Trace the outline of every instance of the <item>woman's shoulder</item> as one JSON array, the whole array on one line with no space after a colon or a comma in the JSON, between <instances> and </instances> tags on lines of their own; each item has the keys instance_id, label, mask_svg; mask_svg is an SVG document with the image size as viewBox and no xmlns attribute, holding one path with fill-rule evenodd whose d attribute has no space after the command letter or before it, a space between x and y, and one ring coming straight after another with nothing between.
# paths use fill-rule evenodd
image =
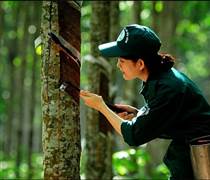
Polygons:
<instances>
[{"instance_id":1,"label":"woman's shoulder","mask_svg":"<svg viewBox=\"0 0 210 180\"><path fill-rule=\"evenodd\" d=\"M145 95L151 98L153 98L157 96L165 96L166 98L168 97L170 98L174 96L183 95L183 93L187 93L189 91L195 92L195 93L199 91L199 89L191 79L189 78L183 73L179 71L174 68L171 68L170 70L157 74L151 78L150 79L146 86L145 91L144 89L143 95Z\"/></svg>"},{"instance_id":2,"label":"woman's shoulder","mask_svg":"<svg viewBox=\"0 0 210 180\"><path fill-rule=\"evenodd\" d=\"M183 93L187 91L190 91L196 93L201 93L201 91L197 85L185 74L182 72L181 72L174 68L171 68L167 73L163 74L159 81L159 85L165 87L169 88L172 91L178 93Z\"/></svg>"},{"instance_id":3,"label":"woman's shoulder","mask_svg":"<svg viewBox=\"0 0 210 180\"><path fill-rule=\"evenodd\" d=\"M158 85L163 88L168 88L169 90L177 92L182 91L186 88L187 84L187 80L188 81L184 75L180 72L174 68L171 68L169 71L162 73L158 82Z\"/></svg>"}]
</instances>

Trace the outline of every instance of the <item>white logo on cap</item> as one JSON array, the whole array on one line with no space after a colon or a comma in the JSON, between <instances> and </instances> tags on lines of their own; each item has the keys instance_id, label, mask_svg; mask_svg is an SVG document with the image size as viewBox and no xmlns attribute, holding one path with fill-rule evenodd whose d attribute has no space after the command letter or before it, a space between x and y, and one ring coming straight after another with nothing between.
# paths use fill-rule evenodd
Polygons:
<instances>
[{"instance_id":1,"label":"white logo on cap","mask_svg":"<svg viewBox=\"0 0 210 180\"><path fill-rule=\"evenodd\" d=\"M125 38L125 43L127 43L129 38L128 38L128 35L129 35L128 30L126 28L121 31L120 35L118 36L117 41L122 41ZM126 38L125 37L126 37Z\"/></svg>"},{"instance_id":2,"label":"white logo on cap","mask_svg":"<svg viewBox=\"0 0 210 180\"><path fill-rule=\"evenodd\" d=\"M120 34L117 39L117 41L122 41L124 39L125 35L125 30L122 30Z\"/></svg>"},{"instance_id":3,"label":"white logo on cap","mask_svg":"<svg viewBox=\"0 0 210 180\"><path fill-rule=\"evenodd\" d=\"M127 29L125 29L126 35L125 43L127 43L129 38L129 33Z\"/></svg>"}]
</instances>

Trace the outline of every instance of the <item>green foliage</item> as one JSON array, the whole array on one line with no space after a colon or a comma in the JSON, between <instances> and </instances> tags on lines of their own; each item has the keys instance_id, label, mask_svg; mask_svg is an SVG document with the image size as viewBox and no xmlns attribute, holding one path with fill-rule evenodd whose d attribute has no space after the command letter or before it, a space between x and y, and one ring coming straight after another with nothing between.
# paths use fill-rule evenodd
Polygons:
<instances>
[{"instance_id":1,"label":"green foliage","mask_svg":"<svg viewBox=\"0 0 210 180\"><path fill-rule=\"evenodd\" d=\"M165 165L161 164L156 167L157 168L152 169L151 174L148 175L145 169L146 166L151 160L148 153L146 152L144 148L140 149L129 149L124 151L120 151L113 154L113 169L115 178L126 179L167 179L167 177L169 173ZM15 157L3 157L4 153L0 152L1 166L0 175L0 179L6 179L4 178L12 179L16 178L15 173ZM43 159L43 155L41 154L34 153L32 155L33 175L33 179L43 179L43 163L42 165ZM25 155L24 158L20 166L20 178L27 179L29 169L28 168L27 161L26 163L27 158ZM83 151L82 153L81 160L81 164L80 168L81 176L82 178L84 175L84 162L86 161L86 157Z\"/></svg>"},{"instance_id":2,"label":"green foliage","mask_svg":"<svg viewBox=\"0 0 210 180\"><path fill-rule=\"evenodd\" d=\"M1 165L0 174L0 179L12 179L16 178L15 173L16 168L15 165L15 158L13 157L7 158L9 157L4 157L4 160L3 158L3 154L4 153L0 152ZM33 172L33 178L36 179L43 179L42 161L42 155L40 154L33 154L32 157L32 164L34 169ZM28 164L26 162L26 156L23 161L20 165L20 178L27 179L29 170L28 168Z\"/></svg>"},{"instance_id":3,"label":"green foliage","mask_svg":"<svg viewBox=\"0 0 210 180\"><path fill-rule=\"evenodd\" d=\"M184 70L192 79L196 81L202 78L203 80L209 76L210 74L207 68L205 68L209 66L209 50L210 34L209 30L210 20L210 13L208 7L210 2L201 2L203 3L195 2L188 2L184 4L182 14L182 18L179 22L177 26L176 31L177 35L175 39L175 45L179 54L181 61L184 65ZM200 11L203 7L202 12ZM198 12L200 12L199 14L198 16Z\"/></svg>"},{"instance_id":4,"label":"green foliage","mask_svg":"<svg viewBox=\"0 0 210 180\"><path fill-rule=\"evenodd\" d=\"M11 9L16 8L17 4L17 2L15 1L4 1L3 4L3 9L5 9L6 11L13 10Z\"/></svg>"},{"instance_id":5,"label":"green foliage","mask_svg":"<svg viewBox=\"0 0 210 180\"><path fill-rule=\"evenodd\" d=\"M15 66L16 67L20 67L22 59L21 61L21 58L18 56L16 56L13 61L13 63Z\"/></svg>"},{"instance_id":6,"label":"green foliage","mask_svg":"<svg viewBox=\"0 0 210 180\"><path fill-rule=\"evenodd\" d=\"M87 4L86 6L86 3L84 7L84 4L81 11L82 15L82 17L81 22L82 20L81 27L81 35L82 39L81 48L81 55L83 56L89 53L90 51L90 39L89 35L90 29L90 18L91 10L91 6Z\"/></svg>"},{"instance_id":7,"label":"green foliage","mask_svg":"<svg viewBox=\"0 0 210 180\"><path fill-rule=\"evenodd\" d=\"M177 23L174 48L175 48L178 56L181 60L180 65L186 73L199 82L204 81L209 82L210 73L208 69L210 64L209 57L210 33L210 12L209 10L210 2L206 1L183 1L179 9L177 9L177 14L179 14L179 18ZM10 54L12 48L19 48L9 44L10 40L15 39L17 36L19 41L24 34L22 30L22 20L18 23L17 32L15 26L14 18L15 11L20 2L16 1L3 1L2 6L5 13L5 27L3 27L4 32L2 40L5 41L0 51L1 59L0 74L2 75L0 79L0 126L7 118L6 100L8 100L10 94L7 88L9 82L8 69L9 60L7 56ZM113 156L113 167L115 176L117 177L135 179L166 179L169 173L166 167L162 164L152 169L150 175L146 171L146 167L152 160L143 148L141 149L133 149L117 152ZM90 21L91 9L89 1L84 1L82 9L81 28L82 37L81 50L81 55L82 57L90 53ZM0 175L0 179L11 178L15 179L15 158L3 158L3 155L0 151L1 166ZM123 26L132 22L132 1L121 1L120 4L121 17L120 24ZM142 8L141 17L143 25L152 25L152 1L142 1ZM38 154L33 154L32 159L34 170L34 178L39 179L43 177L42 164L42 155ZM81 86L87 85L87 75L86 77L87 66L83 63L81 74ZM21 177L27 180L27 175L28 167L26 163L26 158L21 165ZM20 55L16 54L13 62L16 69L20 68L21 62ZM37 108L35 120L35 125L39 126L40 122L40 103ZM155 9L160 15L164 7L162 1L157 1ZM81 162L81 166L82 174L84 171L84 163L85 157L82 157ZM36 53L40 55L42 51L41 46L36 47ZM29 70L31 67L31 56L30 56L27 63L29 63ZM26 80L26 85L30 84L29 76ZM40 63L38 63L37 72L40 68ZM209 86L207 86L205 91L209 91ZM40 81L37 81L38 84L40 88ZM40 97L35 101L39 101ZM17 104L16 100L13 104ZM36 79L39 79L38 74ZM161 30L164 27L160 27Z\"/></svg>"},{"instance_id":8,"label":"green foliage","mask_svg":"<svg viewBox=\"0 0 210 180\"><path fill-rule=\"evenodd\" d=\"M157 1L155 5L155 9L159 14L163 9L163 2L159 1L158 2Z\"/></svg>"},{"instance_id":9,"label":"green foliage","mask_svg":"<svg viewBox=\"0 0 210 180\"><path fill-rule=\"evenodd\" d=\"M114 175L118 178L122 178L122 179L126 178L133 179L167 179L168 174L169 176L169 172L168 170L164 164L160 164L160 165L153 169L151 169L151 173L149 175L146 171L146 166L151 160L151 159L148 154L144 148L140 148L142 149L129 149L124 151L120 151L113 154L113 163Z\"/></svg>"},{"instance_id":10,"label":"green foliage","mask_svg":"<svg viewBox=\"0 0 210 180\"><path fill-rule=\"evenodd\" d=\"M169 177L169 172L165 165L164 164L160 164L156 167L152 169L150 169L150 173L147 172L146 167L152 160L145 148L140 148L142 149L129 149L121 151L115 152L112 157L112 162L113 167L114 179L160 179L162 180L167 179L168 175ZM85 177L85 166L86 156L85 151L82 151L80 165L80 171L81 177Z\"/></svg>"}]
</instances>

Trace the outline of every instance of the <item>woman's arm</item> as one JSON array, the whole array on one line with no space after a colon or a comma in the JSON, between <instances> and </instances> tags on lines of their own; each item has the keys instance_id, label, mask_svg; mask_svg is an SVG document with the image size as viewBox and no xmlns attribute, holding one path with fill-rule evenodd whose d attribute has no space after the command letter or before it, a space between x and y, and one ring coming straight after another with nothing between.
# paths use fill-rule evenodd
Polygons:
<instances>
[{"instance_id":1,"label":"woman's arm","mask_svg":"<svg viewBox=\"0 0 210 180\"><path fill-rule=\"evenodd\" d=\"M80 91L80 96L84 101L86 105L99 111L104 115L116 131L121 135L121 125L123 121L127 121L125 120L124 120L110 109L108 107L103 100L104 99L100 96L93 93L87 92L89 91L82 91L84 90Z\"/></svg>"},{"instance_id":2,"label":"woman's arm","mask_svg":"<svg viewBox=\"0 0 210 180\"><path fill-rule=\"evenodd\" d=\"M125 120L132 120L135 116L136 118L137 114L139 111L138 109L129 105L119 104L115 104L114 106L124 111L116 114Z\"/></svg>"},{"instance_id":3,"label":"woman's arm","mask_svg":"<svg viewBox=\"0 0 210 180\"><path fill-rule=\"evenodd\" d=\"M110 109L109 109L105 103L104 102L104 107L103 105L101 109L100 110L100 111L107 119L116 131L121 135L122 135L121 132L121 125L124 120Z\"/></svg>"}]
</instances>

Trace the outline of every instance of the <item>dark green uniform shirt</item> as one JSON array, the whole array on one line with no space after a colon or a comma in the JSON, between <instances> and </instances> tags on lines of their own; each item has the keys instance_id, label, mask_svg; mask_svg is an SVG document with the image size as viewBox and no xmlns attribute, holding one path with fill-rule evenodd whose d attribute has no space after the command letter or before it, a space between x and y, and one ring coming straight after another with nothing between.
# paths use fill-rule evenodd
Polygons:
<instances>
[{"instance_id":1,"label":"dark green uniform shirt","mask_svg":"<svg viewBox=\"0 0 210 180\"><path fill-rule=\"evenodd\" d=\"M206 100L197 86L185 75L172 68L166 72L162 72L158 74L149 76L149 77L146 83L144 83L141 93L144 96L146 104L139 112L137 116L131 121L126 121L122 123L121 127L121 131L124 138L125 142L132 146L137 146L145 143L153 139L160 138L190 140L193 138L202 136L210 134L210 107Z\"/></svg>"}]
</instances>

